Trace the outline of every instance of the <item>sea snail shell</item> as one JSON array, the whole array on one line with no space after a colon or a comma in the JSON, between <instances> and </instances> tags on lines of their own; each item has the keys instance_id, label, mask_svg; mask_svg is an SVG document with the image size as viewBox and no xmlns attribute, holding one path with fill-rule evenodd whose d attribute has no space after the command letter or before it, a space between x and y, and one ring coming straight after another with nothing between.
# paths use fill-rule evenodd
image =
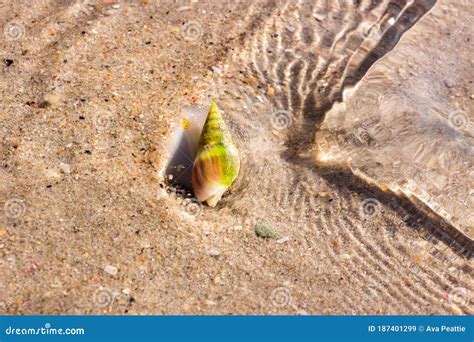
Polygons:
<instances>
[{"instance_id":1,"label":"sea snail shell","mask_svg":"<svg viewBox=\"0 0 474 342\"><path fill-rule=\"evenodd\" d=\"M229 132L216 104L212 102L210 109L199 140L196 156L193 164L192 177L192 184L195 196L201 202L206 202L209 206L214 207L221 198L224 193L231 185L237 177L240 169L240 160L237 148L233 143Z\"/></svg>"}]
</instances>

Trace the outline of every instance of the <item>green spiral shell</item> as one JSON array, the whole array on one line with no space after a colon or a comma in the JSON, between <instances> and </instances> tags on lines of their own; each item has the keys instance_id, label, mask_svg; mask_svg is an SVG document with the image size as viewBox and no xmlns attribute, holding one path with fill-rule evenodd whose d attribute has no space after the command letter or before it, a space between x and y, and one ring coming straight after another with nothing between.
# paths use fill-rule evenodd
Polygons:
<instances>
[{"instance_id":1,"label":"green spiral shell","mask_svg":"<svg viewBox=\"0 0 474 342\"><path fill-rule=\"evenodd\" d=\"M203 202L207 202L210 206L215 206L228 187L234 182L238 175L240 167L240 160L238 151L232 140L230 133L224 121L216 104L212 102L206 121L203 127L198 146L196 157L194 161L192 176L193 189L198 200Z\"/></svg>"}]
</instances>

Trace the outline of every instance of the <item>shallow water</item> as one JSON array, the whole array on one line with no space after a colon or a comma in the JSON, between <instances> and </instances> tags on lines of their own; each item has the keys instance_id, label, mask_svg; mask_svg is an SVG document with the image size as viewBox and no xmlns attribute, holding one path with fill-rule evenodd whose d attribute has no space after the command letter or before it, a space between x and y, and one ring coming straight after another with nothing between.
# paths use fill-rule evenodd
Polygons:
<instances>
[{"instance_id":1,"label":"shallow water","mask_svg":"<svg viewBox=\"0 0 474 342\"><path fill-rule=\"evenodd\" d=\"M227 102L232 106L229 115L243 132L242 142L247 145L245 151L253 150L248 157L251 164L263 156L266 147L278 152L284 163L294 166L308 164L315 149L317 158L312 171L328 161L344 167L349 159L352 171L363 179L424 203L435 213L472 239L472 172L472 129L468 115L463 109L441 117L433 102L421 99L424 95L417 94L417 89L403 89L403 86L391 87L396 81L389 74L398 74L398 66L383 74L370 75L365 82L371 88L348 95L374 64L392 50L404 33L432 8L436 1L329 2L297 3L288 2L279 4L263 13L255 14L254 22L257 27L249 39L245 51L236 56L240 72L255 81L254 87L246 89L240 85L227 84L223 86ZM237 101L232 102L228 95L234 95L238 90ZM244 172L244 177L256 177ZM221 84L215 89L222 92ZM414 113L420 113L415 120ZM453 124L454 119L461 122ZM347 94L343 101L344 90Z\"/></svg>"},{"instance_id":2,"label":"shallow water","mask_svg":"<svg viewBox=\"0 0 474 342\"><path fill-rule=\"evenodd\" d=\"M377 84L377 89L371 89L363 94L343 97L343 92L358 84L374 64L392 50L404 33L432 8L436 1L330 2L280 3L264 8L255 5L248 11L254 30L247 38L244 49L235 55L229 68L237 66L247 84L229 82L215 85L215 93L222 93L221 100L226 105L247 158L247 172L244 167L241 183L261 183L260 177L278 176L292 179L283 183L290 187L301 182L320 182L321 178L313 173L332 173L321 168L321 164L330 161L343 167L349 158L356 167L351 167L354 173L383 188L392 183L389 189L396 192L402 187L400 182L407 183L411 190L401 191L407 196L425 203L437 214L470 237L469 224L473 222L471 215L462 215L461 211L469 212L469 184L472 177L459 176L461 183L456 186L461 192L459 200L466 206L456 209L427 202L419 190L413 190L415 176L420 180L421 173L416 174L399 160L415 155L418 163L440 153L426 147L421 135L441 132L431 144L441 146L450 139L450 122L436 122L436 115L426 113L419 120L407 119L410 113L403 115L405 108L413 109L414 105L403 89L388 89L394 81L387 76L370 76ZM452 158L456 165L448 166L441 164L435 179L428 172L421 176L433 179L433 186L444 187L442 177L463 170L469 170L472 147L468 142L460 142L460 148L453 146L460 158ZM256 179L254 168L268 158L277 170L281 162L287 172L292 170L293 175L260 172ZM380 172L380 168L389 173L400 173L400 167L407 176L403 178L391 179L383 175L375 182L370 175ZM379 156L358 156L353 149L359 146L360 154L368 153L366 145L370 150L379 149ZM390 132L381 132L380 120L391 120L384 125ZM414 133L405 133L407 123ZM276 183L276 189L268 192L278 193L280 184ZM450 196L459 193L451 188ZM248 190L249 184L237 192ZM328 110L336 104L335 108L327 115ZM403 135L410 141L401 141ZM395 154L399 159L391 160Z\"/></svg>"},{"instance_id":3,"label":"shallow water","mask_svg":"<svg viewBox=\"0 0 474 342\"><path fill-rule=\"evenodd\" d=\"M445 100L441 97L430 102L424 90L413 86L406 88L396 76L403 71L404 63L412 63L429 70L429 57L419 62L402 55L384 74L380 71L367 74L372 67L394 48L404 34L435 5L435 1L403 1L284 2L262 8L255 4L249 11L253 31L247 35L243 49L233 56L228 68L237 68L243 79L216 84L211 94L222 93L218 99L224 106L244 156L242 175L220 207L232 208L234 225L249 226L265 217L266 221L283 230L293 227L316 232L316 241L307 243L326 246L323 253L333 262L340 262L339 254L334 252L330 241L341 241L351 256L348 268L342 267L344 275L358 269L357 281L391 279L403 276L408 269L395 271L392 262L403 263L407 256L399 244L400 239L413 239L413 231L431 241L441 241L454 251L471 258L473 249L472 238L473 217L472 188L472 137L467 124L454 125L445 114L442 118L434 106ZM421 35L412 39L410 52L416 55L417 44L424 44ZM437 17L420 32L432 31L442 18ZM431 74L423 80L427 88L436 75ZM425 271L435 267L433 262L426 262ZM460 120L473 120L463 111ZM420 288L410 295L417 297L424 291ZM464 35L457 43L466 45ZM447 64L452 57L443 56ZM467 54L463 64L469 65Z\"/></svg>"}]
</instances>

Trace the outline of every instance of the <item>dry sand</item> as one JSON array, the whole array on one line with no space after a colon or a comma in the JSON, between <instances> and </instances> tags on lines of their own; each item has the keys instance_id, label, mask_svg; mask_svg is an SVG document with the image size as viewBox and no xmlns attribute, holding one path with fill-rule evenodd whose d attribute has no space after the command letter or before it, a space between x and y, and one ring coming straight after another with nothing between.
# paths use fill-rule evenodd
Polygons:
<instances>
[{"instance_id":1,"label":"dry sand","mask_svg":"<svg viewBox=\"0 0 474 342\"><path fill-rule=\"evenodd\" d=\"M452 244L453 236L445 236L434 230L438 222L405 199L367 184L342 166L330 168L315 160L315 134L333 102L341 100L344 80L358 72L343 73L349 60L341 51L353 51L361 44L359 31L367 33L367 23L385 22L404 8L382 1L377 6L363 0L358 8L347 2L331 2L321 5L297 2L171 1L0 1L0 23L4 34L0 37L0 118L1 124L0 219L0 314L467 314L472 314L472 240ZM242 155L242 172L236 184L215 209L193 205L168 191L161 174L167 162L166 143L184 106L208 103L212 97L220 105ZM468 1L442 0L413 27L428 22L431 37L442 39L456 31L458 23L445 13L473 12ZM472 66L453 70L454 92L472 109ZM263 239L255 235L254 224L267 223L277 231L276 239ZM432 4L421 0L409 18L419 19ZM433 17L448 24L432 27ZM451 63L456 63L457 52L453 52ZM379 33L370 39L383 39ZM417 44L426 44L421 36Z\"/></svg>"}]
</instances>

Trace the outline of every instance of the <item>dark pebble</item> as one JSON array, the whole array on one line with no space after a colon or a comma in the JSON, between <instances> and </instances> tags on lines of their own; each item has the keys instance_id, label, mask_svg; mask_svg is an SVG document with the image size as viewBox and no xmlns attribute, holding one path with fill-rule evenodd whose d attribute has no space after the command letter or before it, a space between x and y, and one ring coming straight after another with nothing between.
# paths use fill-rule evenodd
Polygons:
<instances>
[{"instance_id":1,"label":"dark pebble","mask_svg":"<svg viewBox=\"0 0 474 342\"><path fill-rule=\"evenodd\" d=\"M5 65L6 66L8 67L12 65L14 62L12 59L4 59L3 61Z\"/></svg>"},{"instance_id":2,"label":"dark pebble","mask_svg":"<svg viewBox=\"0 0 474 342\"><path fill-rule=\"evenodd\" d=\"M47 101L43 101L38 104L38 108L46 108L50 105Z\"/></svg>"}]
</instances>

